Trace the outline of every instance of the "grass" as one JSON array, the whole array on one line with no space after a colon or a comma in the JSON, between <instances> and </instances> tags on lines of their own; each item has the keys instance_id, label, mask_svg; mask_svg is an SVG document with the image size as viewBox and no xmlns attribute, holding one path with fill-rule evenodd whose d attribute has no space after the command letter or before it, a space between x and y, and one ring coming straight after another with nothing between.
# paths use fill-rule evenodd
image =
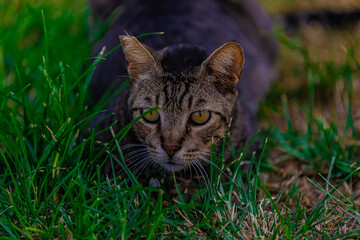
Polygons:
<instances>
[{"instance_id":1,"label":"grass","mask_svg":"<svg viewBox=\"0 0 360 240\"><path fill-rule=\"evenodd\" d=\"M156 238L213 239L344 239L355 238L360 235L360 212L358 195L359 177L359 126L358 105L359 66L355 53L358 48L358 40L345 47L345 60L339 63L329 59L314 59L312 48L305 44L301 35L289 37L279 29L277 36L281 44L280 75L258 115L265 129L262 153L252 157L253 171L242 174L237 170L244 158L234 152L233 167L225 166L219 157L213 156L212 160L218 167L211 165L208 174L208 182L201 180L187 187L179 176L167 175L165 182L172 182L175 191L169 193L161 181L161 188L157 189L141 185L129 170L125 179L115 175L104 176L100 170L106 160L123 164L118 143L126 132L126 128L114 138L115 148L111 149L94 141L95 132L83 141L80 134L91 120L101 109L101 105L89 107L91 103L88 87L91 71L89 58L90 48L87 36L87 10L85 1L72 1L60 0L55 3L29 0L25 1L14 1L10 4L0 3L0 56L0 239L99 239ZM293 161L300 164L302 178L290 177L285 173L293 170L289 167ZM340 85L341 106L346 110L341 111L332 105L330 96L337 94ZM341 120L322 110L341 112ZM308 204L305 200L311 196L314 204ZM311 190L302 188L309 185ZM224 177L223 170L229 177Z\"/></svg>"},{"instance_id":2,"label":"grass","mask_svg":"<svg viewBox=\"0 0 360 240\"><path fill-rule=\"evenodd\" d=\"M306 1L294 0L289 1L285 0L259 0L263 7L269 12L273 14L286 13L290 13L298 11L312 12L323 11L323 10L328 11L345 11L343 12L355 10L360 9L360 5L358 1L349 0L337 1L332 1L320 0L312 1L304 0Z\"/></svg>"}]
</instances>

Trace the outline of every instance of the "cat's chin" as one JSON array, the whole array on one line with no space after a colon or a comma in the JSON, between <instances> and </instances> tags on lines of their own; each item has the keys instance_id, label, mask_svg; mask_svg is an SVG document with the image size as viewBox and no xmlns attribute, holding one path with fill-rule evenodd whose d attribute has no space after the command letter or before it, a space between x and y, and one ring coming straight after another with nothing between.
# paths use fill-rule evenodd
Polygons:
<instances>
[{"instance_id":1,"label":"cat's chin","mask_svg":"<svg viewBox=\"0 0 360 240\"><path fill-rule=\"evenodd\" d=\"M161 168L162 166L166 171L171 172L176 172L181 170L185 168L185 165L181 164L177 164L172 162L167 162L169 163L165 163L161 164Z\"/></svg>"}]
</instances>

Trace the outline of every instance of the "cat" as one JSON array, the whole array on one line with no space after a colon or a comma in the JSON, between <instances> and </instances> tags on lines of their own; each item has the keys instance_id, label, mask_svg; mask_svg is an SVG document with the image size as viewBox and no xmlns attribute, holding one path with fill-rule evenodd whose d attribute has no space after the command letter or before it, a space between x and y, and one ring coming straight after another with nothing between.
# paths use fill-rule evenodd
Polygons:
<instances>
[{"instance_id":1,"label":"cat","mask_svg":"<svg viewBox=\"0 0 360 240\"><path fill-rule=\"evenodd\" d=\"M256 120L255 116L259 100L263 98L276 72L275 62L277 45L275 41L267 35L271 30L270 22L259 6L252 2L242 1L234 6L231 0L226 4L213 0L184 0L180 1L170 0L133 0L127 2L121 15L116 19L103 38L92 50L95 57L105 45L109 51L121 41L122 49L114 52L98 65L91 80L91 87L94 98L99 99L107 88L119 86L129 76L131 81L93 121L91 128L97 125L98 131L116 122L113 128L116 134L128 123L158 105L159 109L152 111L136 122L121 144L126 147L136 146L140 149L129 153L127 158L140 168L155 164L168 171L177 171L207 162L212 143L220 143L225 135L226 130L230 125L230 135L235 149L239 150L257 130ZM132 34L138 34L157 31L164 31L165 35L153 35L138 39L131 35L124 34L125 31ZM106 142L113 137L109 130L98 135L96 139ZM112 113L111 117L104 118Z\"/></svg>"}]
</instances>

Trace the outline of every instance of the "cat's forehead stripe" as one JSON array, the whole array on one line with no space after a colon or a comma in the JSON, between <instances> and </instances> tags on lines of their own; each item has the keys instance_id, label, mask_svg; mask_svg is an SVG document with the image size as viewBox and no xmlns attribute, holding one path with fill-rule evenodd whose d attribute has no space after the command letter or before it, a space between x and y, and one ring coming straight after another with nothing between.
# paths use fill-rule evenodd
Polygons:
<instances>
[{"instance_id":1,"label":"cat's forehead stripe","mask_svg":"<svg viewBox=\"0 0 360 240\"><path fill-rule=\"evenodd\" d=\"M169 100L169 98L168 89L171 87L169 85L165 85L162 92L164 93L165 100L166 104Z\"/></svg>"},{"instance_id":2,"label":"cat's forehead stripe","mask_svg":"<svg viewBox=\"0 0 360 240\"><path fill-rule=\"evenodd\" d=\"M193 101L193 97L191 95L188 100L188 108L190 109L192 105Z\"/></svg>"},{"instance_id":3,"label":"cat's forehead stripe","mask_svg":"<svg viewBox=\"0 0 360 240\"><path fill-rule=\"evenodd\" d=\"M159 104L160 94L157 94L156 96L156 100L155 101L157 106L159 106Z\"/></svg>"},{"instance_id":4,"label":"cat's forehead stripe","mask_svg":"<svg viewBox=\"0 0 360 240\"><path fill-rule=\"evenodd\" d=\"M182 83L181 86L181 90L179 90L183 92L180 93L179 91L179 95L180 97L178 99L178 104L182 107L185 96L188 96L189 92L189 84L187 83Z\"/></svg>"}]
</instances>

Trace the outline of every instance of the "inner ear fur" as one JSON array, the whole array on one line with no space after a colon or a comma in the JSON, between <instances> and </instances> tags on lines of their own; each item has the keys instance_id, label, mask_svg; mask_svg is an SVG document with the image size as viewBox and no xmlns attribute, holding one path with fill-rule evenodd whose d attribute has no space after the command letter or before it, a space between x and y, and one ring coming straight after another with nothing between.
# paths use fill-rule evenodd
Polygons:
<instances>
[{"instance_id":1,"label":"inner ear fur","mask_svg":"<svg viewBox=\"0 0 360 240\"><path fill-rule=\"evenodd\" d=\"M158 68L158 60L160 57L158 53L154 50L148 47L144 44L140 42L137 38L129 35L120 35L119 37L126 60L128 72L131 78L136 79L137 76L151 70Z\"/></svg>"},{"instance_id":2,"label":"inner ear fur","mask_svg":"<svg viewBox=\"0 0 360 240\"><path fill-rule=\"evenodd\" d=\"M217 49L204 61L201 67L202 71L205 71L205 74L210 74L215 76L217 80L216 79L215 85L221 93L225 94L227 92L235 92L236 85L240 78L243 71L244 61L244 53L243 49L239 43L235 42L228 42Z\"/></svg>"}]
</instances>

